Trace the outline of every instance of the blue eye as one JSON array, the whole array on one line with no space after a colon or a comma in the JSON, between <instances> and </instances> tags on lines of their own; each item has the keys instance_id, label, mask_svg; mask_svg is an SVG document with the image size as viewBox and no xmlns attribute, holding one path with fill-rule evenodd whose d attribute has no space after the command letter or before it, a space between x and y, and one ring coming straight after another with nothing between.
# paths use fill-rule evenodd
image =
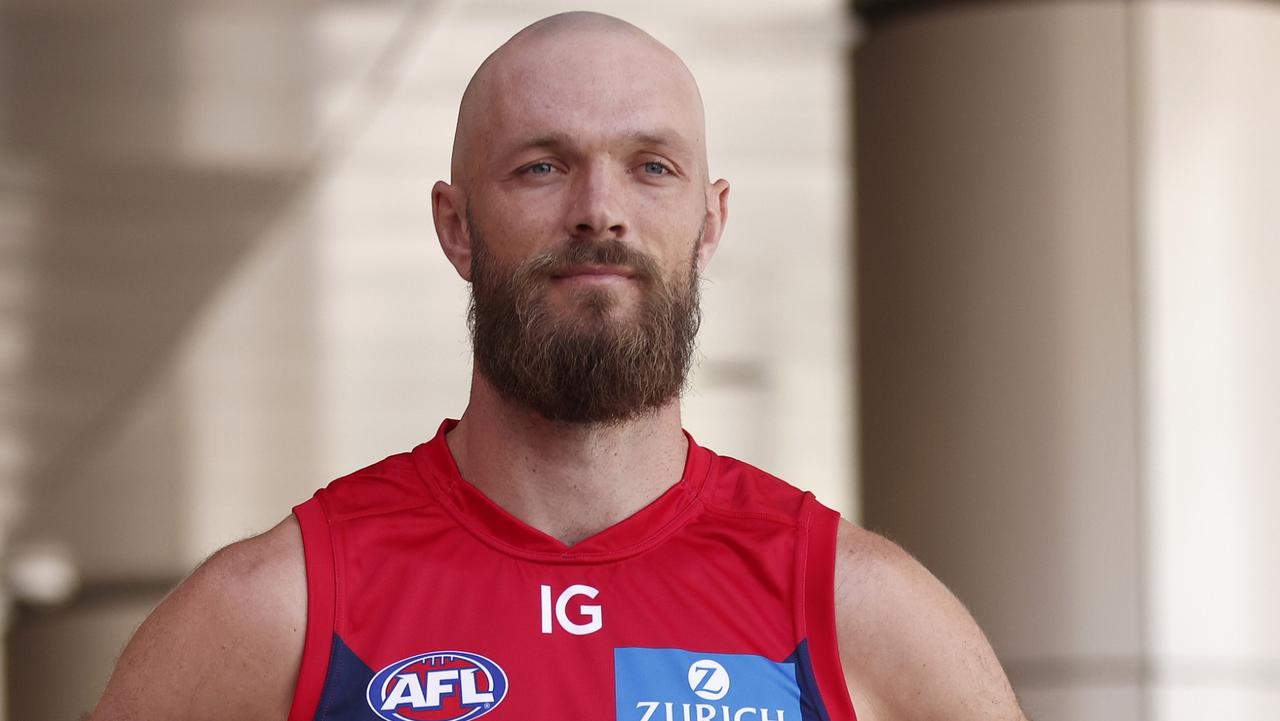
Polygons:
<instances>
[{"instance_id":1,"label":"blue eye","mask_svg":"<svg viewBox=\"0 0 1280 721\"><path fill-rule=\"evenodd\" d=\"M528 166L525 170L526 173L539 176L548 174L553 171L553 166L547 162L539 162Z\"/></svg>"},{"instance_id":2,"label":"blue eye","mask_svg":"<svg viewBox=\"0 0 1280 721\"><path fill-rule=\"evenodd\" d=\"M647 161L643 166L646 173L653 175L663 175L671 172L669 168L661 162L653 161Z\"/></svg>"}]
</instances>

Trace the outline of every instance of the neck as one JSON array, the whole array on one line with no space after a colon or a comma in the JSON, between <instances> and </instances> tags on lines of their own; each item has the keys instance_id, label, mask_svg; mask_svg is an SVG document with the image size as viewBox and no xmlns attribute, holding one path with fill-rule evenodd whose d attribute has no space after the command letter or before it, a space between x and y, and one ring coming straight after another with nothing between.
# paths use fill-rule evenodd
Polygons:
<instances>
[{"instance_id":1,"label":"neck","mask_svg":"<svg viewBox=\"0 0 1280 721\"><path fill-rule=\"evenodd\" d=\"M522 521L570 546L615 524L643 508L680 480L688 448L681 427L678 399L644 415L617 425L591 425L550 421L528 409L505 401L479 372L474 374L468 407L457 425L445 439L463 477L501 507Z\"/></svg>"}]
</instances>

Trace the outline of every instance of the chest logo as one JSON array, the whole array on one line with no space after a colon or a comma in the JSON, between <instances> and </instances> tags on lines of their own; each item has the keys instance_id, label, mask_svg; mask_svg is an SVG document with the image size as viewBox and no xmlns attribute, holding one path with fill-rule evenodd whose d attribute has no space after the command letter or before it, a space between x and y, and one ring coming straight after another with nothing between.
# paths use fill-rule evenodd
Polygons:
<instances>
[{"instance_id":1,"label":"chest logo","mask_svg":"<svg viewBox=\"0 0 1280 721\"><path fill-rule=\"evenodd\" d=\"M464 721L480 717L497 707L505 697L508 688L506 674L498 664L484 656L460 651L437 651L413 656L386 666L372 678L367 689L367 700L371 709L386 721Z\"/></svg>"},{"instance_id":2,"label":"chest logo","mask_svg":"<svg viewBox=\"0 0 1280 721\"><path fill-rule=\"evenodd\" d=\"M797 666L791 661L776 662L760 655L698 652L672 648L622 647L614 649L615 685L615 718L619 721L802 721L801 696Z\"/></svg>"},{"instance_id":3,"label":"chest logo","mask_svg":"<svg viewBox=\"0 0 1280 721\"><path fill-rule=\"evenodd\" d=\"M569 615L570 604L580 597L595 599L600 592L591 586L576 583L566 588L559 594L554 603L554 620L564 630L573 635L587 635L600 630L603 626L602 607L598 604L587 604L579 602L574 606L574 616L585 618L585 622L577 621ZM541 585L541 631L544 635L553 633L552 597L554 592L550 585Z\"/></svg>"},{"instance_id":4,"label":"chest logo","mask_svg":"<svg viewBox=\"0 0 1280 721\"><path fill-rule=\"evenodd\" d=\"M728 693L730 682L726 669L716 661L709 659L702 659L690 665L688 673L688 679L691 690L700 698L708 700L720 700Z\"/></svg>"}]
</instances>

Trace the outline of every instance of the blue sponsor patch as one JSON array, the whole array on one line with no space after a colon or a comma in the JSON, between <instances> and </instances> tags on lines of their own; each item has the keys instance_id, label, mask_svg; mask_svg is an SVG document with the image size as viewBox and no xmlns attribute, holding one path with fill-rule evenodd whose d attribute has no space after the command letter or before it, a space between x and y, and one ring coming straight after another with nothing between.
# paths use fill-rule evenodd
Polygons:
<instances>
[{"instance_id":1,"label":"blue sponsor patch","mask_svg":"<svg viewBox=\"0 0 1280 721\"><path fill-rule=\"evenodd\" d=\"M694 652L681 649L628 648L615 648L616 720L621 721L801 721L801 703L796 664L791 662L775 662L757 655Z\"/></svg>"}]
</instances>

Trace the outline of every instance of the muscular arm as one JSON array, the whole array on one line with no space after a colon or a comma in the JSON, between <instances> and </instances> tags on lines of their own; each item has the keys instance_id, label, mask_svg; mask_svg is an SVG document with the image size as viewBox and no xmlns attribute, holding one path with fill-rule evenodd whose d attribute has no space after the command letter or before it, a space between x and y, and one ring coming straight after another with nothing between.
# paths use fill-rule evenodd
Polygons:
<instances>
[{"instance_id":1,"label":"muscular arm","mask_svg":"<svg viewBox=\"0 0 1280 721\"><path fill-rule=\"evenodd\" d=\"M987 639L962 604L916 560L889 540L842 521L837 547L836 582L837 623L841 660L859 721L1025 721L1008 681Z\"/></svg>"},{"instance_id":2,"label":"muscular arm","mask_svg":"<svg viewBox=\"0 0 1280 721\"><path fill-rule=\"evenodd\" d=\"M306 618L306 582L301 537L296 520L292 516L266 533L228 546L212 556L163 600L136 632L118 662L104 694L87 721L148 721L152 719L282 721L287 717L301 659Z\"/></svg>"}]
</instances>

